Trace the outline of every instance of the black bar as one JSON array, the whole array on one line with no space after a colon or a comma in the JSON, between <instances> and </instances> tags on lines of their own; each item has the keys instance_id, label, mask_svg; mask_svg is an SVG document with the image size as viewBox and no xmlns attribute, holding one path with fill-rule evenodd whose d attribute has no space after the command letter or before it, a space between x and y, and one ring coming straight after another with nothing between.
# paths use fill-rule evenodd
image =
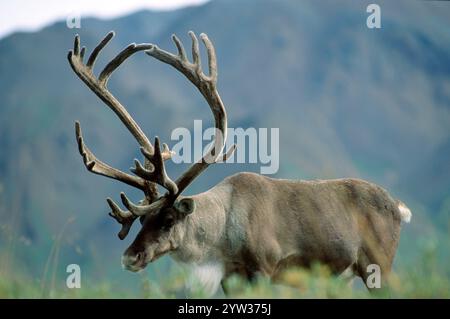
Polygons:
<instances>
[{"instance_id":1,"label":"black bar","mask_svg":"<svg viewBox=\"0 0 450 319\"><path fill-rule=\"evenodd\" d=\"M183 300L109 299L57 299L49 300L13 299L9 300L0 300L0 308L3 313L11 313L15 317L23 311L35 314L41 312L47 314L55 314L59 318L90 318L94 312L102 313L102 318L111 315L130 319L138 317L165 319L170 318L228 318L232 319L243 318L315 318L322 315L342 315L349 317L368 318L366 317L383 318L390 317L396 311L400 311L403 317L410 315L418 315L421 311L425 314L437 314L449 309L450 304L449 300L434 299L430 300L370 299L346 300L340 299L328 299L324 300L314 299L301 300L297 299L194 299Z\"/></svg>"}]
</instances>

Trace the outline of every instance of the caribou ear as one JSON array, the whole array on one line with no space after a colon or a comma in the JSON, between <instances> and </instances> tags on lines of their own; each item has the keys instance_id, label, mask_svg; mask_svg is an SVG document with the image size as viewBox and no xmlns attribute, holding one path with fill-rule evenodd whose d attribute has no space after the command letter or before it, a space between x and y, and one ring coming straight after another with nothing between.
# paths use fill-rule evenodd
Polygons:
<instances>
[{"instance_id":1,"label":"caribou ear","mask_svg":"<svg viewBox=\"0 0 450 319\"><path fill-rule=\"evenodd\" d=\"M175 202L174 207L178 212L184 215L187 215L192 214L195 208L195 203L193 199L191 198L184 198L180 200Z\"/></svg>"}]
</instances>

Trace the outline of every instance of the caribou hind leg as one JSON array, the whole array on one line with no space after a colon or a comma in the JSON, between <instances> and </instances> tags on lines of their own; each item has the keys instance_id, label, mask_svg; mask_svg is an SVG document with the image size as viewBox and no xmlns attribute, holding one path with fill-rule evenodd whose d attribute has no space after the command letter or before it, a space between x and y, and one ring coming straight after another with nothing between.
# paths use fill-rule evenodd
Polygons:
<instances>
[{"instance_id":1,"label":"caribou hind leg","mask_svg":"<svg viewBox=\"0 0 450 319\"><path fill-rule=\"evenodd\" d=\"M357 275L356 272L356 268L354 264L353 264L350 266L339 275L339 278L346 282L347 286L352 289L354 280Z\"/></svg>"},{"instance_id":2,"label":"caribou hind leg","mask_svg":"<svg viewBox=\"0 0 450 319\"><path fill-rule=\"evenodd\" d=\"M292 254L280 260L277 264L273 272L271 278L272 283L286 284L290 285L287 283L283 282L283 273L287 270L294 267L309 267L309 266L302 257L302 256L296 254Z\"/></svg>"}]
</instances>

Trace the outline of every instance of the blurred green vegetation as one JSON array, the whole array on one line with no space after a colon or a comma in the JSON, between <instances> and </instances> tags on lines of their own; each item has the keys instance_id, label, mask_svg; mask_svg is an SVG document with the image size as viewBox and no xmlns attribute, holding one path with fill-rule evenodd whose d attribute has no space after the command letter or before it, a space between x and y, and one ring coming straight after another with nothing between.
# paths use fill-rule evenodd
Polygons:
<instances>
[{"instance_id":1,"label":"blurred green vegetation","mask_svg":"<svg viewBox=\"0 0 450 319\"><path fill-rule=\"evenodd\" d=\"M235 275L227 280L228 297L233 298L450 298L450 269L438 260L438 245L430 244L423 248L416 261L399 269L395 269L389 278L388 283L389 289L383 289L370 293L363 284L360 278L356 277L350 285L346 280L332 275L326 266L318 264L313 265L310 269L294 268L287 270L276 284L271 282L268 278L260 277L250 284ZM163 277L151 279L145 271L138 274L140 283L138 289L120 289L111 282L91 280L87 282L83 279L80 289L70 289L65 287L65 279L59 278L56 287L53 281L54 273L43 279L32 278L20 272L12 271L5 273L4 269L0 269L0 298L152 298L203 298L207 296L199 289L194 289L187 295L185 291L185 282L187 275L181 268L174 267ZM222 293L217 293L215 297L225 297Z\"/></svg>"}]
</instances>

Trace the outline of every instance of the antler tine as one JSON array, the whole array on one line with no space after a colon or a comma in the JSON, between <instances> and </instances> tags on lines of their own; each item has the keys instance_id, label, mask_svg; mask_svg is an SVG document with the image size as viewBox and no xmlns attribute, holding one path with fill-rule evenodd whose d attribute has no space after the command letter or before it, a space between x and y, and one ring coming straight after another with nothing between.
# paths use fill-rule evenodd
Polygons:
<instances>
[{"instance_id":1,"label":"antler tine","mask_svg":"<svg viewBox=\"0 0 450 319\"><path fill-rule=\"evenodd\" d=\"M124 49L112 60L108 63L99 76L99 81L102 85L106 86L107 82L113 71L119 67L128 57L135 53L139 51L151 49L152 45L150 44L141 44L137 45L133 42Z\"/></svg>"},{"instance_id":2,"label":"antler tine","mask_svg":"<svg viewBox=\"0 0 450 319\"><path fill-rule=\"evenodd\" d=\"M103 48L107 45L110 40L114 37L115 33L112 31L110 31L94 49L90 56L86 65L87 68L92 69L98 56L98 55Z\"/></svg>"},{"instance_id":3,"label":"antler tine","mask_svg":"<svg viewBox=\"0 0 450 319\"><path fill-rule=\"evenodd\" d=\"M75 36L74 43L74 47L73 51L74 55L78 56L80 51L80 38L78 34Z\"/></svg>"},{"instance_id":4,"label":"antler tine","mask_svg":"<svg viewBox=\"0 0 450 319\"><path fill-rule=\"evenodd\" d=\"M132 216L133 214L129 211L123 211L112 199L108 197L106 200L111 209L112 210L111 215L118 220L122 221Z\"/></svg>"},{"instance_id":5,"label":"antler tine","mask_svg":"<svg viewBox=\"0 0 450 319\"><path fill-rule=\"evenodd\" d=\"M195 85L202 91L203 90L199 87L202 82L210 84L214 89L217 81L217 61L214 47L206 34L202 33L200 36L207 50L209 72L209 76L205 75L201 67L199 44L198 40L194 32L190 31L188 33L192 40L192 56L193 62L191 63L188 61L184 47L182 43L176 35L172 35L172 39L177 47L178 55L176 55L161 49L156 45L154 45L149 49L145 51L145 53L157 59L174 67L181 72Z\"/></svg>"},{"instance_id":6,"label":"antler tine","mask_svg":"<svg viewBox=\"0 0 450 319\"><path fill-rule=\"evenodd\" d=\"M178 38L173 34L172 38L174 42L177 47L178 52L178 56L159 48L157 45L153 45L153 47L145 51L146 54L152 56L160 61L165 63L171 65L186 76L193 84L197 85L197 76L192 68L193 64L188 61L184 47Z\"/></svg>"},{"instance_id":7,"label":"antler tine","mask_svg":"<svg viewBox=\"0 0 450 319\"><path fill-rule=\"evenodd\" d=\"M83 156L83 161L86 167L90 172L107 177L115 179L142 190L145 190L145 182L140 178L127 174L108 165L97 159L96 157L89 149L85 144L83 139L81 127L78 121L75 124L76 137L78 145L79 153Z\"/></svg>"},{"instance_id":8,"label":"antler tine","mask_svg":"<svg viewBox=\"0 0 450 319\"><path fill-rule=\"evenodd\" d=\"M136 205L129 200L125 193L121 192L120 194L122 203L131 213L132 214L139 217L140 216L142 216L148 213L149 212L149 208L148 207L152 205Z\"/></svg>"},{"instance_id":9,"label":"antler tine","mask_svg":"<svg viewBox=\"0 0 450 319\"><path fill-rule=\"evenodd\" d=\"M200 33L200 37L205 46L207 50L208 59L209 71L209 75L210 79L214 85L215 86L217 82L217 78L218 74L217 69L217 59L214 47L213 45L205 33Z\"/></svg>"},{"instance_id":10,"label":"antler tine","mask_svg":"<svg viewBox=\"0 0 450 319\"><path fill-rule=\"evenodd\" d=\"M168 190L170 195L176 194L178 190L177 186L168 176L165 169L164 160L160 147L159 137L155 137L155 143L154 147L155 153L153 154L148 153L145 149L141 148L142 153L148 160L153 166L153 171L148 170L143 167L137 159L135 159L135 167L130 169L134 173L138 176L146 180L154 182L162 186ZM171 155L166 144L163 148L167 151L165 153Z\"/></svg>"},{"instance_id":11,"label":"antler tine","mask_svg":"<svg viewBox=\"0 0 450 319\"><path fill-rule=\"evenodd\" d=\"M235 151L237 147L236 143L235 145L234 143L223 156L218 158L215 162L215 163L226 162L232 155Z\"/></svg>"},{"instance_id":12,"label":"antler tine","mask_svg":"<svg viewBox=\"0 0 450 319\"><path fill-rule=\"evenodd\" d=\"M84 45L81 49L80 54L80 60L83 61L86 49L86 48Z\"/></svg>"},{"instance_id":13,"label":"antler tine","mask_svg":"<svg viewBox=\"0 0 450 319\"><path fill-rule=\"evenodd\" d=\"M186 62L187 60L186 52L185 51L184 47L182 43L179 39L174 33L172 36L172 40L173 40L177 48L179 57L181 61Z\"/></svg>"},{"instance_id":14,"label":"antler tine","mask_svg":"<svg viewBox=\"0 0 450 319\"><path fill-rule=\"evenodd\" d=\"M201 62L199 50L199 45L198 40L194 32L190 31L188 33L191 38L192 42L192 56L193 60L194 68L198 76L199 74L199 77L202 71L201 66Z\"/></svg>"},{"instance_id":15,"label":"antler tine","mask_svg":"<svg viewBox=\"0 0 450 319\"><path fill-rule=\"evenodd\" d=\"M106 200L111 209L109 216L113 217L116 221L122 225L122 227L119 233L118 232L118 237L122 240L126 237L134 221L134 220L138 217L134 215L129 211L125 211L121 210L119 206L110 198L108 197Z\"/></svg>"},{"instance_id":16,"label":"antler tine","mask_svg":"<svg viewBox=\"0 0 450 319\"><path fill-rule=\"evenodd\" d=\"M167 144L165 143L163 143L163 149L161 153L162 159L165 161L169 159L171 159L174 154L174 152L170 150ZM140 150L142 154L143 154L145 158L150 158L154 155L154 151L153 153L147 151L145 148L141 147ZM159 137L155 137L155 139L157 138Z\"/></svg>"},{"instance_id":17,"label":"antler tine","mask_svg":"<svg viewBox=\"0 0 450 319\"><path fill-rule=\"evenodd\" d=\"M162 149L163 159L164 159L165 154L169 154L167 155L171 157L170 158L172 157L174 153L171 151L170 150L167 144L165 143L163 143L163 151Z\"/></svg>"}]
</instances>

